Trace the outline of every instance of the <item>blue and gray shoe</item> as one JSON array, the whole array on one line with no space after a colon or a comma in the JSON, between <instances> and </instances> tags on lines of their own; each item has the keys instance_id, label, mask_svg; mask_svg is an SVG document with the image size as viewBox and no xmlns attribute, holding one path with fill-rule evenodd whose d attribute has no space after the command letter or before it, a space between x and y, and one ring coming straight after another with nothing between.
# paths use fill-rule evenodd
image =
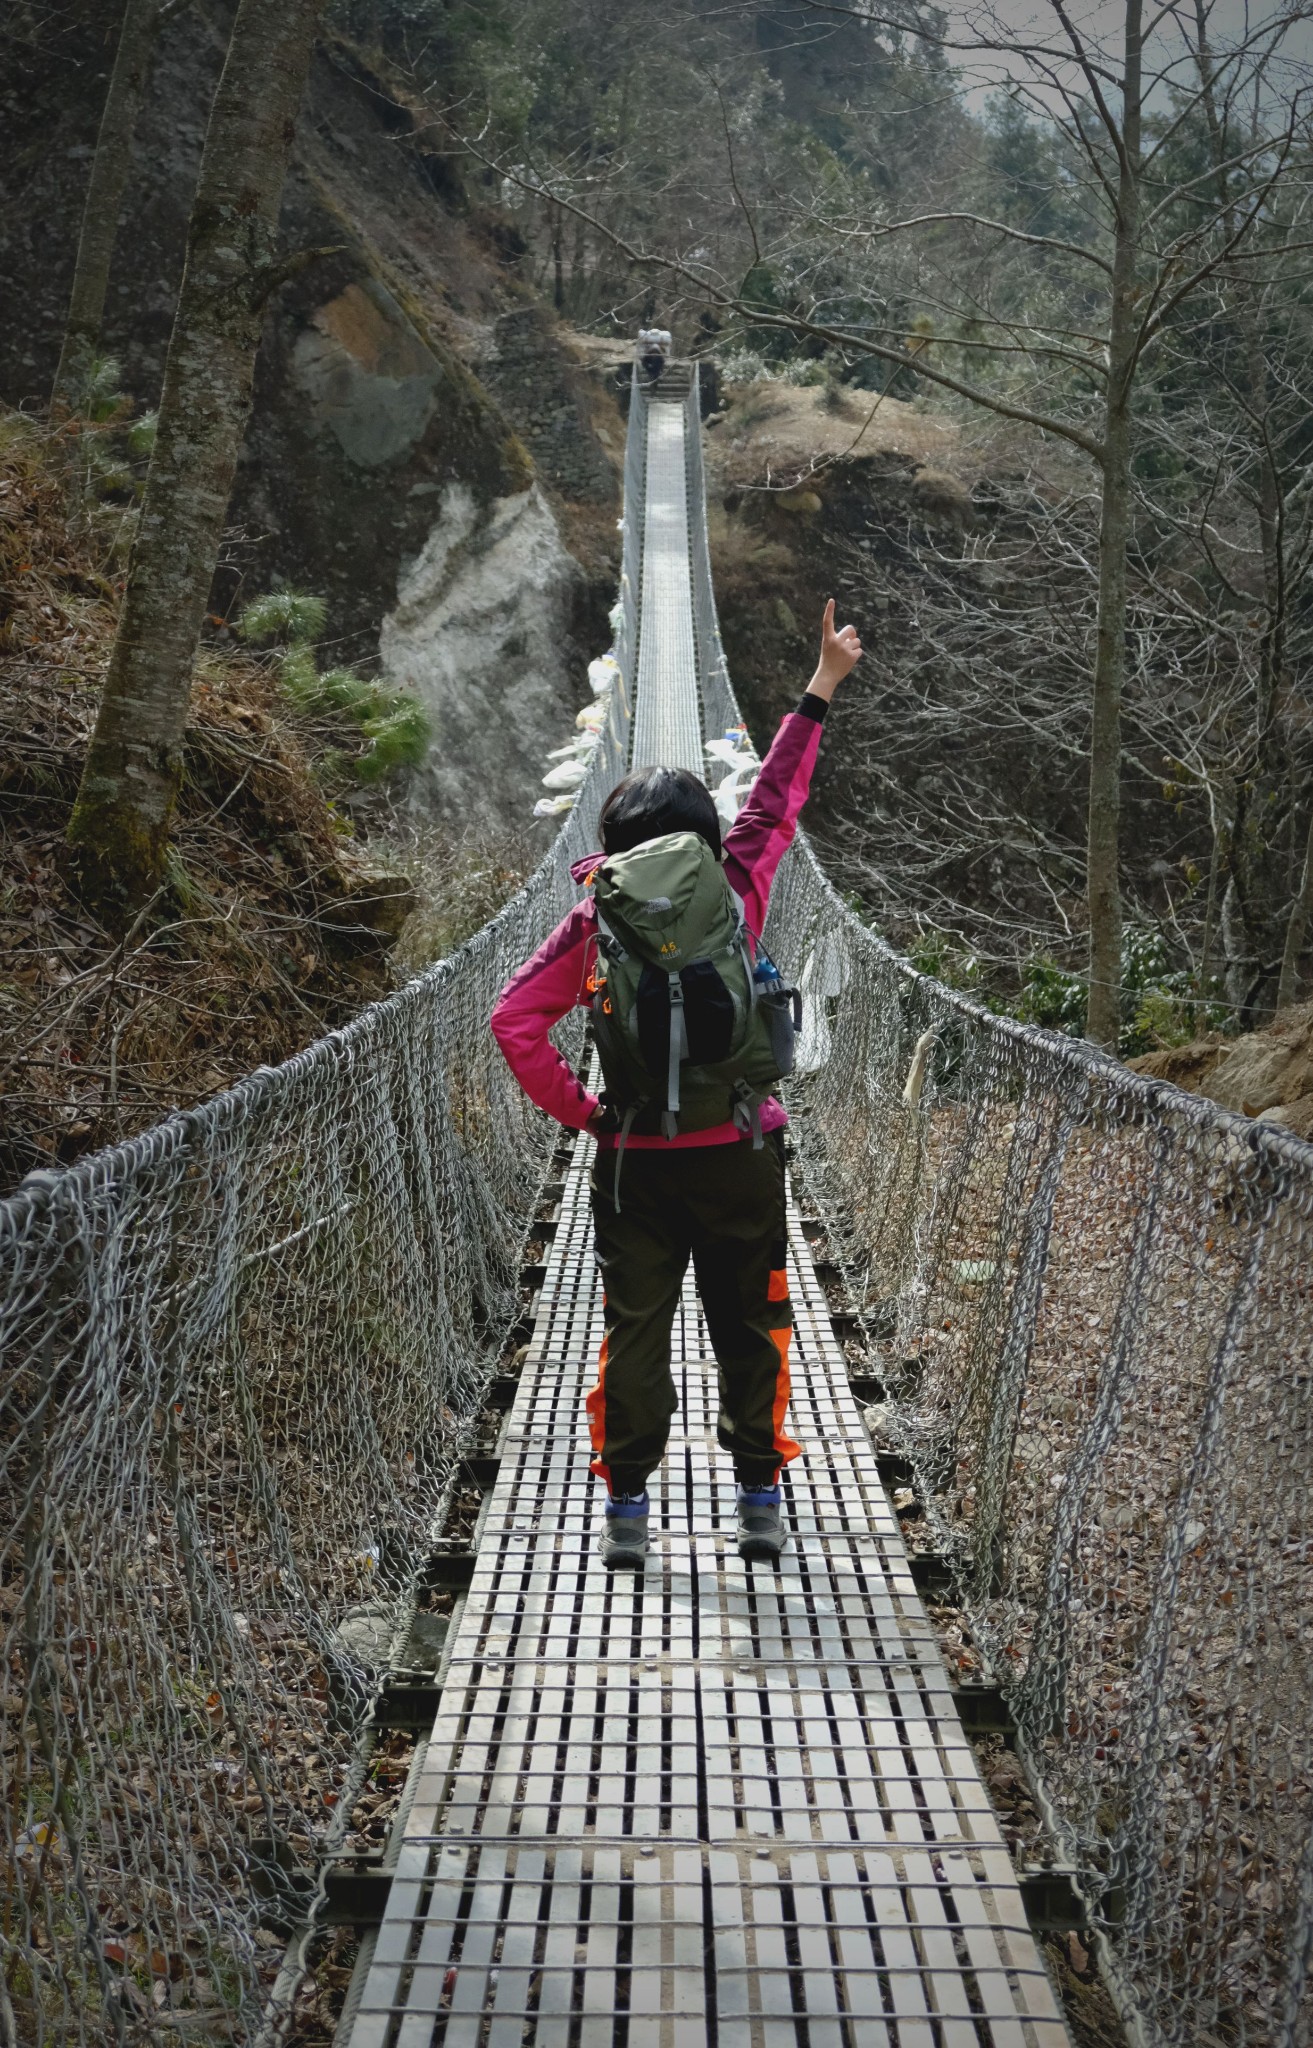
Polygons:
<instances>
[{"instance_id":1,"label":"blue and gray shoe","mask_svg":"<svg viewBox=\"0 0 1313 2048\"><path fill-rule=\"evenodd\" d=\"M781 1514L781 1492L778 1484L754 1487L740 1483L737 1490L737 1535L739 1556L745 1561L777 1562L787 1541Z\"/></svg>"},{"instance_id":2,"label":"blue and gray shoe","mask_svg":"<svg viewBox=\"0 0 1313 2048\"><path fill-rule=\"evenodd\" d=\"M648 1548L649 1495L646 1489L641 1494L621 1493L609 1498L606 1505L603 1528L598 1547L599 1557L607 1568L642 1570Z\"/></svg>"}]
</instances>

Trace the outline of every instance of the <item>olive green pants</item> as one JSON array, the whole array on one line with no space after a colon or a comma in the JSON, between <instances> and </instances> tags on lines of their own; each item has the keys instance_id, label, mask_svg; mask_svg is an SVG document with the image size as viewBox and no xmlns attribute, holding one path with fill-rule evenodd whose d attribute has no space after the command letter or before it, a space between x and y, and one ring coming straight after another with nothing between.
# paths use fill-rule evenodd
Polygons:
<instances>
[{"instance_id":1,"label":"olive green pants","mask_svg":"<svg viewBox=\"0 0 1313 2048\"><path fill-rule=\"evenodd\" d=\"M799 1446L782 1433L790 1386L788 1353L792 1323L785 1259L785 1175L782 1134L774 1133L757 1152L749 1142L694 1148L627 1150L622 1165L619 1214L614 1206L615 1154L599 1152L591 1181L595 1239L605 1296L605 1327L597 1383L587 1401L593 1468L613 1493L639 1492L663 1456L677 1400L671 1367L671 1333L685 1274L691 1257L719 1376L718 1438L745 1484L770 1484L781 1465L799 1454Z\"/></svg>"}]
</instances>

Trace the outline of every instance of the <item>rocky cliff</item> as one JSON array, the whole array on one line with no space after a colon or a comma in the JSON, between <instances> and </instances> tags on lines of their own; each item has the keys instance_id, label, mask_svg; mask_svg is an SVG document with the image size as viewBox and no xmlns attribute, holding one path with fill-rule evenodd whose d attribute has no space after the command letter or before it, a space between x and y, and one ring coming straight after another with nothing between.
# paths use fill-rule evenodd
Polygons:
<instances>
[{"instance_id":1,"label":"rocky cliff","mask_svg":"<svg viewBox=\"0 0 1313 2048\"><path fill-rule=\"evenodd\" d=\"M580 701L583 667L604 643L616 568L611 509L618 495L615 464L595 429L596 393L585 389L565 342L504 265L505 238L427 141L404 84L345 40L327 38L316 57L283 206L283 243L304 265L271 301L259 358L255 400L213 597L216 617L227 617L255 592L281 582L325 596L334 658L382 662L426 701L438 740L421 788L449 825L527 815L543 757ZM10 141L0 165L0 258L12 295L0 342L0 398L29 408L43 404L56 360L85 181L113 46L100 6L77 0L44 55L20 43L3 109ZM188 210L230 13L223 0L196 0L163 29L136 142L104 339L133 401L148 408L158 389L184 250Z\"/></svg>"}]
</instances>

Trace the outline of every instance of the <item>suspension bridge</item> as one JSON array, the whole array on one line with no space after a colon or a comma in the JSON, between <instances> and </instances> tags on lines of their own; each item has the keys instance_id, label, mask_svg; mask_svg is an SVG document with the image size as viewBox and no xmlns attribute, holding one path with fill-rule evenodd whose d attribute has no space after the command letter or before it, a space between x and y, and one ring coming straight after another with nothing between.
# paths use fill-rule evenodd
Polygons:
<instances>
[{"instance_id":1,"label":"suspension bridge","mask_svg":"<svg viewBox=\"0 0 1313 2048\"><path fill-rule=\"evenodd\" d=\"M675 1328L677 1423L654 1493L652 1553L640 1575L601 1571L583 1411L602 1326L588 1231L588 1138L561 1145L503 1071L485 1026L497 990L570 902L569 863L590 848L597 801L631 759L703 768L703 745L738 718L717 629L707 546L697 377L631 393L616 683L589 776L555 846L519 897L455 955L298 1058L61 1175L37 1176L0 1210L3 1445L6 1897L0 2039L28 2043L297 2040L326 1926L358 1930L337 2048L595 2047L1058 2048L1070 2038L1026 1909L1047 1896L1084 1930L1132 2042L1293 2048L1311 2037L1306 1978L1313 1939L1313 1754L1307 1657L1313 1152L1282 1132L1134 1077L1086 1048L996 1017L912 970L851 914L802 840L780 870L768 938L806 985L808 1017L795 1100L789 1259L795 1318L786 1555L778 1568L737 1559L731 1474L715 1447L715 1369L691 1280ZM1006 1841L972 1744L983 1728L1025 1760L1028 1813ZM444 1534L477 1483L483 1495L470 1536ZM589 1058L576 1019L561 1029L569 1057Z\"/></svg>"}]
</instances>

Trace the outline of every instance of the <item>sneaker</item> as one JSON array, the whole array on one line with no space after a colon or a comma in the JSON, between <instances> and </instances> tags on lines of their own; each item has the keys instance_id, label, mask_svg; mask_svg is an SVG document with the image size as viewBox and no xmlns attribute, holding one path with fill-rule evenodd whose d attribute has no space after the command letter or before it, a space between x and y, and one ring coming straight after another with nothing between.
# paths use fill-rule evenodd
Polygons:
<instances>
[{"instance_id":1,"label":"sneaker","mask_svg":"<svg viewBox=\"0 0 1313 2048\"><path fill-rule=\"evenodd\" d=\"M737 1534L739 1555L745 1561L778 1562L785 1544L786 1534L781 1515L781 1496L779 1486L751 1487L740 1484L737 1493Z\"/></svg>"},{"instance_id":2,"label":"sneaker","mask_svg":"<svg viewBox=\"0 0 1313 2048\"><path fill-rule=\"evenodd\" d=\"M608 1499L597 1552L606 1568L642 1570L648 1546L649 1497L646 1490L638 1495L622 1493Z\"/></svg>"}]
</instances>

